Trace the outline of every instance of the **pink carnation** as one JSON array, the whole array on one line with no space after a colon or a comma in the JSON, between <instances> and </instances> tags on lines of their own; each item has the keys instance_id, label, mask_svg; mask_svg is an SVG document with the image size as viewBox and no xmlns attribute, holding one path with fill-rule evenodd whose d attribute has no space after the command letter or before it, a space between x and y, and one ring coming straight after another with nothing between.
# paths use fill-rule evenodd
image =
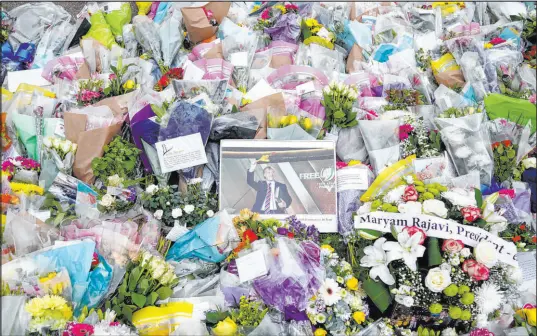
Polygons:
<instances>
[{"instance_id":1,"label":"pink carnation","mask_svg":"<svg viewBox=\"0 0 537 336\"><path fill-rule=\"evenodd\" d=\"M410 227L406 227L402 230L405 231L412 237L415 234L421 233L421 238L419 242L420 245L424 245L423 244L427 236L426 235L425 231L417 227L414 226Z\"/></svg>"},{"instance_id":2,"label":"pink carnation","mask_svg":"<svg viewBox=\"0 0 537 336\"><path fill-rule=\"evenodd\" d=\"M261 19L266 20L268 20L270 17L270 12L269 8L268 8L264 10L261 15Z\"/></svg>"},{"instance_id":3,"label":"pink carnation","mask_svg":"<svg viewBox=\"0 0 537 336\"><path fill-rule=\"evenodd\" d=\"M409 133L413 131L415 129L409 124L404 124L399 127L399 137L401 141L405 140L409 137Z\"/></svg>"}]
</instances>

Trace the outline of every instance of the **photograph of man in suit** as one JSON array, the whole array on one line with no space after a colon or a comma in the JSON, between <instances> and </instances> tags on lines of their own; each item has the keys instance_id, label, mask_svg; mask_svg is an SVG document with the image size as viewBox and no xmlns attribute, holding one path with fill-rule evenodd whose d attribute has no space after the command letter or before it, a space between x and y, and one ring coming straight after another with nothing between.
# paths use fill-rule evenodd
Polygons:
<instances>
[{"instance_id":1,"label":"photograph of man in suit","mask_svg":"<svg viewBox=\"0 0 537 336\"><path fill-rule=\"evenodd\" d=\"M251 211L263 214L285 214L292 201L286 185L280 182L274 181L274 176L275 172L274 168L268 166L263 169L264 180L260 181L255 181L254 172L257 166L257 161L254 161L247 173L247 184L257 192L256 199Z\"/></svg>"}]
</instances>

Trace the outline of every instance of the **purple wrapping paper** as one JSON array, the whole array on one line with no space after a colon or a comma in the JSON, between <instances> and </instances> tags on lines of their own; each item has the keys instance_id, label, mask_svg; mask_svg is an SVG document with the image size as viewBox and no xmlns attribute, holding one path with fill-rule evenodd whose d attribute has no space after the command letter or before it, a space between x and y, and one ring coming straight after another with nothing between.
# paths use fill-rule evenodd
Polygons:
<instances>
[{"instance_id":1,"label":"purple wrapping paper","mask_svg":"<svg viewBox=\"0 0 537 336\"><path fill-rule=\"evenodd\" d=\"M289 13L280 16L272 28L264 28L264 32L270 35L272 40L275 41L280 40L291 43L297 43L298 39L300 35L300 30L299 19L298 15L293 13Z\"/></svg>"},{"instance_id":2,"label":"purple wrapping paper","mask_svg":"<svg viewBox=\"0 0 537 336\"><path fill-rule=\"evenodd\" d=\"M309 113L314 116L315 116L324 120L325 118L325 110L321 103L321 98L314 97L312 98L308 98L301 101L299 105L299 108Z\"/></svg>"},{"instance_id":3,"label":"purple wrapping paper","mask_svg":"<svg viewBox=\"0 0 537 336\"><path fill-rule=\"evenodd\" d=\"M306 273L308 279L305 284L303 278L296 278L281 273L283 265L289 261L283 260L277 260L271 265L268 275L254 280L254 288L265 303L278 309L282 312L299 312L304 310L307 306L309 298L315 294L320 287L324 277L324 269L320 264L320 248L313 241L302 241L297 250L296 261ZM285 240L279 244L297 244L294 240L288 243Z\"/></svg>"},{"instance_id":4,"label":"purple wrapping paper","mask_svg":"<svg viewBox=\"0 0 537 336\"><path fill-rule=\"evenodd\" d=\"M371 89L375 97L382 97L383 90L383 86L374 86L376 87L372 87Z\"/></svg>"},{"instance_id":5,"label":"purple wrapping paper","mask_svg":"<svg viewBox=\"0 0 537 336\"><path fill-rule=\"evenodd\" d=\"M193 134L200 133L203 143L206 144L210 134L212 120L212 116L208 111L201 107L184 101L178 101L170 107L170 118L166 127L167 128L161 128L159 135L159 141L163 141Z\"/></svg>"},{"instance_id":6,"label":"purple wrapping paper","mask_svg":"<svg viewBox=\"0 0 537 336\"><path fill-rule=\"evenodd\" d=\"M141 141L142 137L147 143L152 145L158 141L158 137L160 126L155 122L148 119L155 116L156 116L150 105L147 105L135 114L130 122L131 131L134 143L141 152L140 156L145 169L147 173L152 173L152 169L148 158L143 149L143 146Z\"/></svg>"}]
</instances>

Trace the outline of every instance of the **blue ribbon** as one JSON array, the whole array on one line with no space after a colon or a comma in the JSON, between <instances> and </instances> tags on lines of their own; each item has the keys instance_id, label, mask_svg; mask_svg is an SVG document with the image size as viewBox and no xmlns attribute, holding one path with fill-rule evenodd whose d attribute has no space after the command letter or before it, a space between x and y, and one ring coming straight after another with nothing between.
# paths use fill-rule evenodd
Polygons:
<instances>
[{"instance_id":1,"label":"blue ribbon","mask_svg":"<svg viewBox=\"0 0 537 336\"><path fill-rule=\"evenodd\" d=\"M12 46L8 42L2 43L2 63L5 64L9 71L23 70L28 67L26 65L32 62L34 58L36 50L35 44L31 43L22 43L16 52L14 52Z\"/></svg>"}]
</instances>

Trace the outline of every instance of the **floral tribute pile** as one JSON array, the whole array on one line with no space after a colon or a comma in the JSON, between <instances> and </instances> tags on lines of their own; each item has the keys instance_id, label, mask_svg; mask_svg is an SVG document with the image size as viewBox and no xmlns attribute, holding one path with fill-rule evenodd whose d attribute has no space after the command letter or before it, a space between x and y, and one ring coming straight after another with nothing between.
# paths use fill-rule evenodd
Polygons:
<instances>
[{"instance_id":1,"label":"floral tribute pile","mask_svg":"<svg viewBox=\"0 0 537 336\"><path fill-rule=\"evenodd\" d=\"M158 2L87 2L78 16L51 2L3 4L0 41L2 45L1 156L2 335L45 335L66 336L139 335L244 336L275 335L339 336L537 336L536 274L537 152L536 70L537 43L535 2L235 2L184 3ZM270 141L319 141L334 142L336 176L359 176L361 183L337 183L337 232L320 232L322 222L311 223L291 212L276 218L271 201L262 203L262 211L245 208L227 212L221 202L221 183L230 173L220 169L221 140ZM187 160L173 146L190 145L201 150ZM257 162L269 163L273 154L264 154Z\"/></svg>"}]
</instances>

